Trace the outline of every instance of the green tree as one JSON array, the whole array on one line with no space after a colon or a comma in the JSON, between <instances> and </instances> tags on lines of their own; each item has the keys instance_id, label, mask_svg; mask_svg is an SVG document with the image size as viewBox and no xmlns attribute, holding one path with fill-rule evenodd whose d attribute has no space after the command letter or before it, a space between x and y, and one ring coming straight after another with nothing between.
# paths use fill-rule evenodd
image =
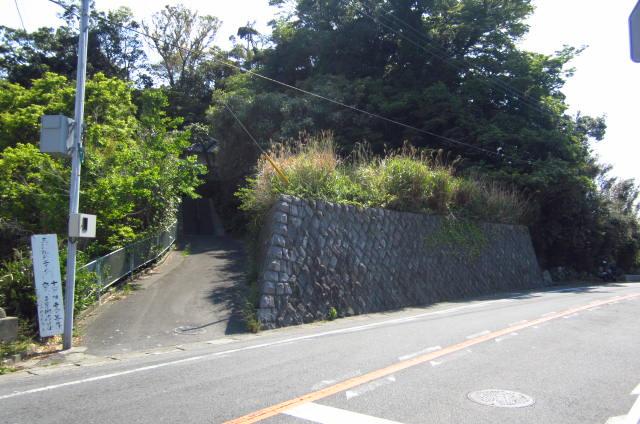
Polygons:
<instances>
[{"instance_id":1,"label":"green tree","mask_svg":"<svg viewBox=\"0 0 640 424\"><path fill-rule=\"evenodd\" d=\"M184 150L190 145L188 132L176 130L181 120L166 117L167 99L161 90L153 89L143 90L139 95L140 110L132 103L133 88L127 82L99 74L87 81L85 148L80 202L83 211L98 215L98 238L84 250L91 254L98 254L120 246L166 225L175 218L181 195L194 196L204 167L197 164L195 157L184 157ZM63 76L47 73L42 80L35 80L31 88L4 82L1 99L3 131L1 139L4 148L0 155L0 189L2 233L3 240L14 240L6 248L18 247L20 240L11 239L16 232L27 235L35 232L50 231L64 236L68 194L69 160L40 154L36 146L40 115L47 113L72 114L74 84Z\"/></svg>"},{"instance_id":2,"label":"green tree","mask_svg":"<svg viewBox=\"0 0 640 424\"><path fill-rule=\"evenodd\" d=\"M359 142L368 141L377 155L389 148L400 148L406 140L418 147L449 150L453 157L464 156L458 172L485 175L511 185L530 196L537 210L531 226L534 242L543 266L571 265L579 269L593 269L599 257L620 255L622 245L633 245L636 212L626 212L625 219L617 219L597 182L605 169L595 161L590 144L603 138L606 127L603 117L569 116L561 88L574 71L567 65L582 50L566 46L551 56L520 50L517 41L527 33L526 19L533 11L531 0L412 0L374 0L340 1L296 0L294 14L274 20L271 45L257 57L254 68L269 77L433 134L428 134L371 117L257 78L233 76L218 82L209 116L217 138L221 139L219 158L246 157L247 139L216 99L226 99L261 143L295 137L300 130L313 133L329 128L344 152L349 152ZM634 190L619 190L626 204L632 200ZM284 5L286 0L271 0L273 5ZM229 169L234 174L251 166ZM613 233L630 235L626 237L608 237ZM463 142L451 143L437 135Z\"/></svg>"},{"instance_id":3,"label":"green tree","mask_svg":"<svg viewBox=\"0 0 640 424\"><path fill-rule=\"evenodd\" d=\"M0 26L0 73L6 80L26 86L30 85L32 80L42 78L46 72L53 72L69 78L75 78L77 58L76 52L78 43L77 30L77 7L71 3L67 12L63 14L66 25L55 29L44 27L32 32ZM130 9L124 7L105 13L92 8L89 33L87 71L89 77L98 73L127 80L135 80L145 75L147 71L145 63L146 57L139 34L129 29L139 29L139 25L134 19Z\"/></svg>"}]
</instances>

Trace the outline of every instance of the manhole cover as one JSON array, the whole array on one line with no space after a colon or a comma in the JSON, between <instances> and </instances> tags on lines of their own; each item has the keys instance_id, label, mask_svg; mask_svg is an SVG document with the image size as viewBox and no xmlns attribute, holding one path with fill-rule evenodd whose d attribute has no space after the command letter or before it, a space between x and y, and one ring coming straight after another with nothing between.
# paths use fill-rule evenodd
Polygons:
<instances>
[{"instance_id":1,"label":"manhole cover","mask_svg":"<svg viewBox=\"0 0 640 424\"><path fill-rule=\"evenodd\" d=\"M181 335L196 335L203 334L207 331L203 328L199 328L198 326L181 326L174 329L174 333Z\"/></svg>"},{"instance_id":2,"label":"manhole cover","mask_svg":"<svg viewBox=\"0 0 640 424\"><path fill-rule=\"evenodd\" d=\"M506 390L488 389L490 390L484 390L472 392L468 394L468 398L472 401L482 405L505 408L519 408L531 406L535 402L533 398L527 395L518 392Z\"/></svg>"}]
</instances>

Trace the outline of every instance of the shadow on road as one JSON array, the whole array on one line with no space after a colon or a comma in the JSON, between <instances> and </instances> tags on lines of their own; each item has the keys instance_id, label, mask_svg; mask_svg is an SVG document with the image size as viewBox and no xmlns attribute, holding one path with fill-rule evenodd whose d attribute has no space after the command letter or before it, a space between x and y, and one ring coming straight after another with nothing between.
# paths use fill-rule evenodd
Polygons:
<instances>
[{"instance_id":1,"label":"shadow on road","mask_svg":"<svg viewBox=\"0 0 640 424\"><path fill-rule=\"evenodd\" d=\"M105 303L87 323L83 341L91 354L101 355L135 351L199 341L205 341L246 331L242 313L243 291L246 286L244 270L246 261L242 243L229 237L218 237L214 235L188 235L180 238L177 250L171 253L164 262L150 273L142 275L131 286L132 290L116 301Z\"/></svg>"},{"instance_id":2,"label":"shadow on road","mask_svg":"<svg viewBox=\"0 0 640 424\"><path fill-rule=\"evenodd\" d=\"M228 237L217 237L209 235L185 235L178 242L178 250L190 255L198 255L203 254L210 258L212 263L217 263L216 273L221 277L217 284L209 290L208 298L212 304L230 311L228 319L220 320L198 326L192 329L205 328L212 325L227 321L225 333L227 335L246 332L246 327L242 313L243 291L246 286L246 258L242 242Z\"/></svg>"}]
</instances>

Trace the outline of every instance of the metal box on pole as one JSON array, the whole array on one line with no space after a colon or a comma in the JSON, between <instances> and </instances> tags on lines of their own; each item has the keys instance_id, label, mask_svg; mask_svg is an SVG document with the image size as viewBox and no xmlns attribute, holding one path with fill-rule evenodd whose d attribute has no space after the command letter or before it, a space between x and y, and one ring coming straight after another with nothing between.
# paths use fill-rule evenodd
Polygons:
<instances>
[{"instance_id":1,"label":"metal box on pole","mask_svg":"<svg viewBox=\"0 0 640 424\"><path fill-rule=\"evenodd\" d=\"M81 213L74 214L70 214L69 223L69 237L76 238L95 238L96 232L96 215L85 214Z\"/></svg>"},{"instance_id":2,"label":"metal box on pole","mask_svg":"<svg viewBox=\"0 0 640 424\"><path fill-rule=\"evenodd\" d=\"M43 115L41 119L40 150L43 153L63 155L69 155L71 149L73 145L74 129L74 120L63 115Z\"/></svg>"}]
</instances>

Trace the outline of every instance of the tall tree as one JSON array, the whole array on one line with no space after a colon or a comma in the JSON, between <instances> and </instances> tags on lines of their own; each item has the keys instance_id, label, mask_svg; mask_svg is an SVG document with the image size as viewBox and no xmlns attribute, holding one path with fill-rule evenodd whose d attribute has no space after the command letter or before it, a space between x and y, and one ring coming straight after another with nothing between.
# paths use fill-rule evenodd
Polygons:
<instances>
[{"instance_id":1,"label":"tall tree","mask_svg":"<svg viewBox=\"0 0 640 424\"><path fill-rule=\"evenodd\" d=\"M196 11L192 11L181 5L172 6L168 5L162 10L154 14L151 23L143 23L144 31L148 37L150 46L161 56L161 63L154 68L160 77L166 80L171 88L191 77L212 52L213 42L221 23L218 18L208 15L200 16Z\"/></svg>"},{"instance_id":2,"label":"tall tree","mask_svg":"<svg viewBox=\"0 0 640 424\"><path fill-rule=\"evenodd\" d=\"M296 0L294 13L273 21L272 45L260 56L256 67L267 76L407 125L403 126L379 119L254 78L231 77L224 94L259 140L285 139L303 131L332 130L344 151L349 151L356 143L367 140L375 152L401 146L407 140L417 147L445 149L466 158L459 170L487 175L518 187L531 197L537 209L530 228L543 266L572 265L582 270L595 267L599 256L617 253L622 239L609 243L602 234L613 225L624 233L638 218L630 213L627 221L614 219L595 181L603 171L590 150L593 140L602 140L606 126L603 118L569 115L561 89L573 70L567 65L582 50L566 46L551 56L520 50L518 40L527 33L526 18L534 11L530 0L353 0ZM225 109L214 103L209 114L220 143L220 157L231 157L240 144L232 142L235 123L224 116ZM631 197L631 190L621 190L627 200ZM284 5L286 0L271 0L271 4Z\"/></svg>"},{"instance_id":3,"label":"tall tree","mask_svg":"<svg viewBox=\"0 0 640 424\"><path fill-rule=\"evenodd\" d=\"M75 78L77 39L77 16L74 8L70 4L63 17L67 24L56 29L43 27L31 33L6 27L0 26L0 74L8 80L26 86L31 85L31 80L42 78L46 72L53 72L71 78ZM111 77L116 77L127 80L134 80L147 72L145 65L145 55L142 42L139 35L131 30L139 27L129 8L121 8L107 13L93 10L91 14L89 36L87 74L92 76L99 72Z\"/></svg>"},{"instance_id":4,"label":"tall tree","mask_svg":"<svg viewBox=\"0 0 640 424\"><path fill-rule=\"evenodd\" d=\"M154 14L150 23L143 23L143 27L148 39L149 46L157 52L161 59L160 63L152 65L156 75L164 83L168 84L167 92L170 102L169 112L173 117L182 116L186 124L202 121L207 107L211 99L212 83L210 76L211 66L209 60L220 52L213 45L214 39L221 23L219 19L208 15L200 16L196 11L192 11L181 5L173 6L168 5L160 11Z\"/></svg>"}]
</instances>

